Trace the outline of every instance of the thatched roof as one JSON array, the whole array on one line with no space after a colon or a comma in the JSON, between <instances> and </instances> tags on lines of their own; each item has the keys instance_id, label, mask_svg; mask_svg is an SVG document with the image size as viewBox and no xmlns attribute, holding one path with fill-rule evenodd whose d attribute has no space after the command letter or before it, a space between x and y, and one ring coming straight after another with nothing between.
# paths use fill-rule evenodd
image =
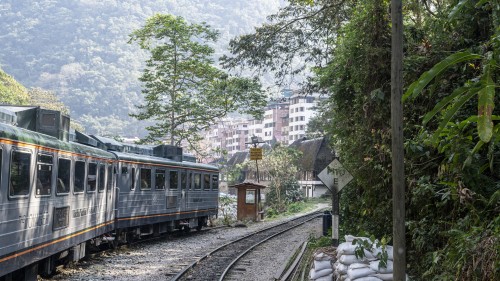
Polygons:
<instances>
[{"instance_id":1,"label":"thatched roof","mask_svg":"<svg viewBox=\"0 0 500 281\"><path fill-rule=\"evenodd\" d=\"M244 151L242 152L237 152L228 160L227 165L230 166L235 166L235 165L243 163L248 157L249 152L248 151Z\"/></svg>"},{"instance_id":2,"label":"thatched roof","mask_svg":"<svg viewBox=\"0 0 500 281\"><path fill-rule=\"evenodd\" d=\"M334 153L332 149L328 147L327 143L325 138L318 138L309 140L302 138L290 144L290 147L294 147L302 152L302 156L299 162L299 166L301 170L306 171L315 171L318 173L328 166L334 158Z\"/></svg>"}]
</instances>

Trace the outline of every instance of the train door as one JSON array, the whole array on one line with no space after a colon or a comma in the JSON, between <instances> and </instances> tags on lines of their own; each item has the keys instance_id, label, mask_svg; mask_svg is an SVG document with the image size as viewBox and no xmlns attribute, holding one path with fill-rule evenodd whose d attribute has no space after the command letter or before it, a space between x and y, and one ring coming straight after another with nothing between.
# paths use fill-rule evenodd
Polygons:
<instances>
[{"instance_id":1,"label":"train door","mask_svg":"<svg viewBox=\"0 0 500 281\"><path fill-rule=\"evenodd\" d=\"M188 171L184 170L180 170L181 177L180 181L181 179L180 203L180 207L182 210L186 210L188 206L187 205L189 192L188 189L188 181L189 183L188 175Z\"/></svg>"},{"instance_id":2,"label":"train door","mask_svg":"<svg viewBox=\"0 0 500 281\"><path fill-rule=\"evenodd\" d=\"M110 162L107 166L106 177L107 175L106 184L106 200L105 204L106 204L105 208L106 212L106 222L109 222L114 220L114 203L113 198L115 182L114 180L115 178L116 165L114 163Z\"/></svg>"}]
</instances>

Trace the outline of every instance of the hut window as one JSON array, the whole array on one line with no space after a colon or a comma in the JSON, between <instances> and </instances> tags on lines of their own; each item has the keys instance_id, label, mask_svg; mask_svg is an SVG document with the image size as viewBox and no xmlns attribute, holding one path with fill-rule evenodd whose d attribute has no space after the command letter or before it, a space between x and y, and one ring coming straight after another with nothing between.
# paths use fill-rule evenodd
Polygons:
<instances>
[{"instance_id":1,"label":"hut window","mask_svg":"<svg viewBox=\"0 0 500 281\"><path fill-rule=\"evenodd\" d=\"M253 189L248 189L247 191L246 189L245 203L248 204L255 204L255 190Z\"/></svg>"}]
</instances>

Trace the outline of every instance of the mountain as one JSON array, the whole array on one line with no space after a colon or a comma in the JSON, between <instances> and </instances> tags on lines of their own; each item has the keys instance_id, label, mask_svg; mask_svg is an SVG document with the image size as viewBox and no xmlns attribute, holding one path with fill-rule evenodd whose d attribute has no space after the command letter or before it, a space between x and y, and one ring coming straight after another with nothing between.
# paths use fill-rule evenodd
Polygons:
<instances>
[{"instance_id":1,"label":"mountain","mask_svg":"<svg viewBox=\"0 0 500 281\"><path fill-rule=\"evenodd\" d=\"M142 99L139 77L147 55L135 45L127 44L129 34L134 30L141 27L147 18L157 13L168 13L184 17L189 22L205 22L220 32L220 39L214 47L216 51L215 59L226 52L228 42L233 37L253 31L253 27L262 24L267 16L277 11L284 1L280 0L149 0L145 1L129 0L38 0L34 1L18 0L1 0L0 5L0 67L26 87L38 87L53 91L70 109L72 118L77 120L86 127L87 132L107 135L140 136L144 135L144 124L132 119L128 115Z\"/></svg>"}]
</instances>

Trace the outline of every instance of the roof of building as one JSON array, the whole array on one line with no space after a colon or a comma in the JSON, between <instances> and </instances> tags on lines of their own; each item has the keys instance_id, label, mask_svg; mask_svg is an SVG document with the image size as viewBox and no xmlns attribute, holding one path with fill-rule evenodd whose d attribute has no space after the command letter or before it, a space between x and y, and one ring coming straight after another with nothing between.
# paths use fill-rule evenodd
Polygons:
<instances>
[{"instance_id":1,"label":"roof of building","mask_svg":"<svg viewBox=\"0 0 500 281\"><path fill-rule=\"evenodd\" d=\"M241 152L237 152L228 160L227 164L228 166L232 166L243 163L248 157L249 152L247 151L239 151Z\"/></svg>"},{"instance_id":2,"label":"roof of building","mask_svg":"<svg viewBox=\"0 0 500 281\"><path fill-rule=\"evenodd\" d=\"M325 168L334 158L334 153L332 149L328 147L327 143L324 137L308 140L304 138L299 139L293 142L290 146L295 148L302 152L302 156L300 160L300 168L305 171L315 171L319 172Z\"/></svg>"}]
</instances>

